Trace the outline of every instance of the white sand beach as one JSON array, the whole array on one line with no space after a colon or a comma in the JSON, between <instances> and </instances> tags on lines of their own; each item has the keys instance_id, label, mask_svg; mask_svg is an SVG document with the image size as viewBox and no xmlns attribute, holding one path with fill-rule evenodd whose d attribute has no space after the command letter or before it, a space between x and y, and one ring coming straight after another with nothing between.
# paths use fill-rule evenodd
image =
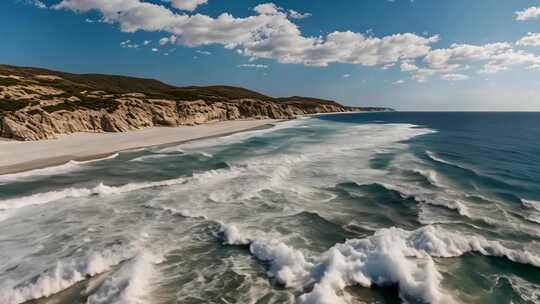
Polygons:
<instances>
[{"instance_id":1,"label":"white sand beach","mask_svg":"<svg viewBox=\"0 0 540 304\"><path fill-rule=\"evenodd\" d=\"M100 157L119 151L149 146L193 140L207 137L224 135L259 127L277 122L277 120L239 120L210 123L196 126L166 127L157 127L122 133L78 133L67 135L60 135L56 140L49 140L25 142L4 140L0 142L0 174L4 174L23 171L61 164L73 160L83 160Z\"/></svg>"}]
</instances>

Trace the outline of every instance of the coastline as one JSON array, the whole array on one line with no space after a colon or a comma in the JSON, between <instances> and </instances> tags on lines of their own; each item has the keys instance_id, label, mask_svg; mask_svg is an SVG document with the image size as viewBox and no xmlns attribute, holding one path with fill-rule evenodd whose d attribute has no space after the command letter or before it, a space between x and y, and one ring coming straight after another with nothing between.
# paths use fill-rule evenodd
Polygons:
<instances>
[{"instance_id":1,"label":"coastline","mask_svg":"<svg viewBox=\"0 0 540 304\"><path fill-rule=\"evenodd\" d=\"M340 115L357 114L361 114L376 113L387 112L385 111L349 111L345 112L332 112L318 113L308 114L298 115L298 117L317 117L331 115Z\"/></svg>"},{"instance_id":2,"label":"coastline","mask_svg":"<svg viewBox=\"0 0 540 304\"><path fill-rule=\"evenodd\" d=\"M106 157L121 151L166 144L179 143L226 135L253 130L282 121L282 120L266 119L262 120L237 120L216 122L193 126L167 127L154 127L136 131L113 133L77 133L66 135L60 135L57 139L25 142L5 140L0 142L0 175L15 173L64 164L72 160L83 161Z\"/></svg>"}]
</instances>

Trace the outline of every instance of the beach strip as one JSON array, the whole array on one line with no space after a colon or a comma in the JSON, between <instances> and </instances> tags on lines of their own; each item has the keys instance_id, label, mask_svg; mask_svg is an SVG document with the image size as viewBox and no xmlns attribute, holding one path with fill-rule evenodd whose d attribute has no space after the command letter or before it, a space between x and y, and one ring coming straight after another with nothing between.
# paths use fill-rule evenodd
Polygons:
<instances>
[{"instance_id":1,"label":"beach strip","mask_svg":"<svg viewBox=\"0 0 540 304\"><path fill-rule=\"evenodd\" d=\"M0 141L0 174L7 174L63 164L71 160L86 160L103 157L120 151L158 145L188 141L210 137L221 136L274 124L279 120L265 119L267 120L245 120L225 121L210 123L194 126L166 127L154 127L141 130L119 133L77 133L66 135L59 135L58 139L26 142L16 141Z\"/></svg>"}]
</instances>

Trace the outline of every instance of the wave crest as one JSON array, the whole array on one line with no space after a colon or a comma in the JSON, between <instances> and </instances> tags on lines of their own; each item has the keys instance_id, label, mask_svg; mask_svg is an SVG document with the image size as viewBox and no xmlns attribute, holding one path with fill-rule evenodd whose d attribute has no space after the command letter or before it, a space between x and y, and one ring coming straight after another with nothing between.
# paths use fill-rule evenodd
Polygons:
<instances>
[{"instance_id":1,"label":"wave crest","mask_svg":"<svg viewBox=\"0 0 540 304\"><path fill-rule=\"evenodd\" d=\"M308 304L332 304L347 303L341 296L345 287L359 285L364 287L392 285L399 285L401 299L418 299L430 303L452 303L456 301L441 286L442 275L438 270L432 257L457 257L469 252L475 252L483 255L504 257L512 261L540 267L540 257L524 249L511 249L497 241L493 241L477 235L465 235L458 232L452 232L437 226L426 226L414 231L409 231L397 228L381 229L368 238L350 240L342 244L337 244L319 257L309 261L303 253L279 241L259 239L250 242L250 251L256 258L269 264L269 275L285 286L303 290L313 284L313 289L299 297L299 303ZM229 244L247 243L247 238L235 229L233 238L225 243Z\"/></svg>"},{"instance_id":2,"label":"wave crest","mask_svg":"<svg viewBox=\"0 0 540 304\"><path fill-rule=\"evenodd\" d=\"M67 261L58 261L55 267L46 271L28 282L18 284L14 286L6 286L8 283L0 288L0 303L7 304L16 304L25 302L31 300L50 296L68 288L85 279L108 271L113 267L132 257L133 253L131 249L118 246L91 255L86 259L75 259Z\"/></svg>"}]
</instances>

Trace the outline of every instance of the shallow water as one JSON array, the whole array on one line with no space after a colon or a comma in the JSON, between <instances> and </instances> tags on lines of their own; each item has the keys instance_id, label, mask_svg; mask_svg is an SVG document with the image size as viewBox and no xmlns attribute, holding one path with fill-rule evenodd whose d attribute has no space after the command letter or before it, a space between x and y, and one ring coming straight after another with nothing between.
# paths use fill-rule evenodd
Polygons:
<instances>
[{"instance_id":1,"label":"shallow water","mask_svg":"<svg viewBox=\"0 0 540 304\"><path fill-rule=\"evenodd\" d=\"M540 113L373 113L324 116L281 123L277 127L188 143L128 151L97 161L77 163L0 177L0 304L22 303L36 299L36 303L430 303L540 303Z\"/></svg>"}]
</instances>

